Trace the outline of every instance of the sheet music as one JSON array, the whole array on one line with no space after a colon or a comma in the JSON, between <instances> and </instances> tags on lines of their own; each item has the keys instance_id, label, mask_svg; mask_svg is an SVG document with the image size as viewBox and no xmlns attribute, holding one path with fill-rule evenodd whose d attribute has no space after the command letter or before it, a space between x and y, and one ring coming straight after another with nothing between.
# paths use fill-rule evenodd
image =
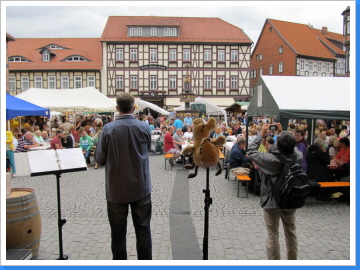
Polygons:
<instances>
[{"instance_id":1,"label":"sheet music","mask_svg":"<svg viewBox=\"0 0 360 270\"><path fill-rule=\"evenodd\" d=\"M82 150L79 148L72 148L70 149L58 149L56 150L60 161L60 168L63 170L67 169L80 168L87 167Z\"/></svg>"},{"instance_id":2,"label":"sheet music","mask_svg":"<svg viewBox=\"0 0 360 270\"><path fill-rule=\"evenodd\" d=\"M30 168L31 173L35 173L49 171L56 171L60 169L58 161L55 150L50 149L52 150L30 151L28 152L28 156Z\"/></svg>"}]
</instances>

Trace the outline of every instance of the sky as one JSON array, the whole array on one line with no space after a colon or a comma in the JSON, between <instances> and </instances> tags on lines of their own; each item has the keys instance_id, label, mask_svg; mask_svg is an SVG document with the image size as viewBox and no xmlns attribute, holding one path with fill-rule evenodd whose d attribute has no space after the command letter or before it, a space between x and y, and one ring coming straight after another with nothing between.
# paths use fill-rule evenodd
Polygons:
<instances>
[{"instance_id":1,"label":"sky","mask_svg":"<svg viewBox=\"0 0 360 270\"><path fill-rule=\"evenodd\" d=\"M348 6L354 7L354 1L307 1L303 2L295 1L266 1L262 2L258 1L249 2L239 1L157 1L124 1L102 2L92 1L80 2L72 1L56 2L56 6L48 6L55 3L50 1L35 1L27 2L9 1L5 10L6 18L6 32L17 38L43 38L84 37L100 37L109 16L145 16L210 17L218 17L242 29L255 44L267 17L268 18L304 24L310 24L315 28L321 29L323 26L327 26L329 31L342 34L342 28L343 18L341 14Z\"/></svg>"}]
</instances>

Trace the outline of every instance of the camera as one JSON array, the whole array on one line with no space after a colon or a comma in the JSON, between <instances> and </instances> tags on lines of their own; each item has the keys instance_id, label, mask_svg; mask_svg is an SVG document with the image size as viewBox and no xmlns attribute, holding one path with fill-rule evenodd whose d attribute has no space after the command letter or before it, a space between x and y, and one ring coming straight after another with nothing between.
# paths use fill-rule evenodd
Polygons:
<instances>
[{"instance_id":1,"label":"camera","mask_svg":"<svg viewBox=\"0 0 360 270\"><path fill-rule=\"evenodd\" d=\"M277 125L275 124L273 124L269 126L269 130L277 130Z\"/></svg>"}]
</instances>

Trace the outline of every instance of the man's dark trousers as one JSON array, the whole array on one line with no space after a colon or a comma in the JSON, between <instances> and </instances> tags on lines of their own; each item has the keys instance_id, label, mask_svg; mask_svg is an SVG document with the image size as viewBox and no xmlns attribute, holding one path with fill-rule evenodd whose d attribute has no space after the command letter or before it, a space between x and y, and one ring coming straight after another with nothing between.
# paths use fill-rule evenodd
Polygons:
<instances>
[{"instance_id":1,"label":"man's dark trousers","mask_svg":"<svg viewBox=\"0 0 360 270\"><path fill-rule=\"evenodd\" d=\"M112 242L111 246L114 260L127 260L126 243L126 234L128 210L130 204L132 217L136 235L137 243L137 254L139 260L152 260L152 245L150 225L152 205L151 202L151 194L142 199L131 203L119 203L107 202L108 215L111 231Z\"/></svg>"}]
</instances>

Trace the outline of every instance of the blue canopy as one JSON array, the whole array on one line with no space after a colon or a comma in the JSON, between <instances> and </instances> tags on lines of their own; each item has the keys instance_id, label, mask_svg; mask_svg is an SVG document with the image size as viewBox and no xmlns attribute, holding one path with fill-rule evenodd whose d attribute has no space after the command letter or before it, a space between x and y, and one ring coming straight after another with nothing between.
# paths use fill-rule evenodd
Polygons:
<instances>
[{"instance_id":1,"label":"blue canopy","mask_svg":"<svg viewBox=\"0 0 360 270\"><path fill-rule=\"evenodd\" d=\"M10 94L6 93L6 120L9 120L16 117L21 116L43 116L50 117L50 113L49 109L46 109L38 106L34 104L10 95Z\"/></svg>"}]
</instances>

